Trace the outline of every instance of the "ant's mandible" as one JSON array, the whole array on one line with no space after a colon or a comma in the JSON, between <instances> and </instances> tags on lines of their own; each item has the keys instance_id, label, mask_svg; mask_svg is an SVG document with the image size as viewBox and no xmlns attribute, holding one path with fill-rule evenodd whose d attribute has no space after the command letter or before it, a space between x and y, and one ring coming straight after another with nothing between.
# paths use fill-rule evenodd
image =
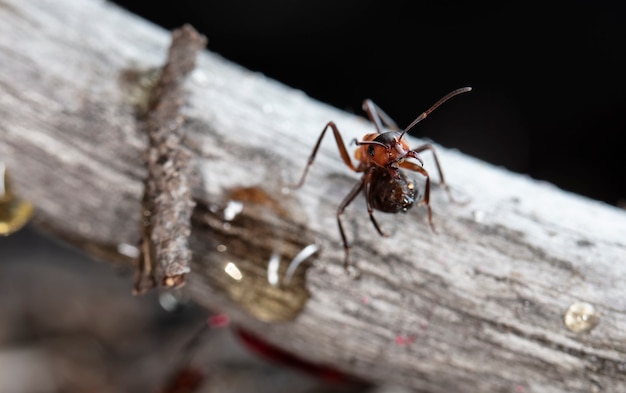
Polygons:
<instances>
[{"instance_id":1,"label":"ant's mandible","mask_svg":"<svg viewBox=\"0 0 626 393\"><path fill-rule=\"evenodd\" d=\"M471 91L471 86L454 90L443 97L401 131L392 119L369 99L364 101L363 109L376 129L375 133L366 134L361 142L354 138L352 142L358 146L355 155L358 165L353 164L336 124L332 121L328 122L321 133L300 179L294 188L301 187L314 160L322 140L327 130L332 129L341 157L346 165L354 172L363 173L361 179L339 205L337 211L337 220L345 251L344 268L349 270L349 250L351 246L347 239L341 220L341 216L346 208L360 192L364 191L369 216L377 232L382 236L388 236L381 229L374 216L374 209L389 213L405 212L412 207L418 196L416 187L413 181L400 171L401 168L420 173L426 178L424 196L418 203L426 205L430 227L435 232L429 200L430 192L430 176L423 166L423 162L417 154L428 149L432 152L441 183L451 199L453 199L444 177L434 146L426 143L412 150L403 138L407 131L420 122L439 106L456 95ZM382 131L384 125L393 131ZM408 161L407 158L414 158L417 162Z\"/></svg>"}]
</instances>

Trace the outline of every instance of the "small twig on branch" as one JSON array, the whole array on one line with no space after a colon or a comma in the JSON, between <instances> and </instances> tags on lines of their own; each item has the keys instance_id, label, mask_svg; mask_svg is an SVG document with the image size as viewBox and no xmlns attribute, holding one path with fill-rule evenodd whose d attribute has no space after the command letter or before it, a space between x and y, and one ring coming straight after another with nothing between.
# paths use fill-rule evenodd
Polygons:
<instances>
[{"instance_id":1,"label":"small twig on branch","mask_svg":"<svg viewBox=\"0 0 626 393\"><path fill-rule=\"evenodd\" d=\"M190 232L190 219L194 203L191 196L190 164L192 155L181 143L183 136L182 125L184 121L180 111L183 102L184 84L185 79L194 68L197 55L206 45L207 39L196 31L188 24L173 32L167 63L163 67L158 81L152 93L144 128L150 140L146 154L146 163L148 174L144 182L142 236L140 242L140 251L133 289L133 294L141 294L158 284L168 287L178 287L185 284L185 275L190 271L191 252L188 243Z\"/></svg>"}]
</instances>

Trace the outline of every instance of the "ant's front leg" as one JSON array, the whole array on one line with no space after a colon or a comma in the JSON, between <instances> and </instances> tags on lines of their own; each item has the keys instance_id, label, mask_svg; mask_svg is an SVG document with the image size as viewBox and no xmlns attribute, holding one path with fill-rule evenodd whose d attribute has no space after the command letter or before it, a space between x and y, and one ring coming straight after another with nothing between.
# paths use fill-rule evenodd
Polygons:
<instances>
[{"instance_id":1,"label":"ant's front leg","mask_svg":"<svg viewBox=\"0 0 626 393\"><path fill-rule=\"evenodd\" d=\"M426 178L425 185L424 197L420 203L422 203L427 206L428 218L429 224L433 232L437 233L432 218L432 212L429 199L430 193L430 177L428 173L425 169L418 165L413 162L407 161L403 161L400 165L400 167L417 172L421 174Z\"/></svg>"},{"instance_id":2,"label":"ant's front leg","mask_svg":"<svg viewBox=\"0 0 626 393\"><path fill-rule=\"evenodd\" d=\"M445 190L448 195L451 202L459 204L461 203L454 198L448 185L445 180L441 166L434 146L430 144L425 144L416 148L410 152L410 156L413 157L417 156L417 154L426 150L430 150L432 152L437 169L440 179L440 184Z\"/></svg>"},{"instance_id":3,"label":"ant's front leg","mask_svg":"<svg viewBox=\"0 0 626 393\"><path fill-rule=\"evenodd\" d=\"M299 181L296 185L292 186L292 188L298 188L302 186L305 180L307 174L310 167L313 163L322 140L328 128L332 129L341 157L346 165L352 170L356 172L358 171L356 167L353 164L348 153L340 133L337 127L333 121L329 121L321 133L317 142L308 160L307 164Z\"/></svg>"}]
</instances>

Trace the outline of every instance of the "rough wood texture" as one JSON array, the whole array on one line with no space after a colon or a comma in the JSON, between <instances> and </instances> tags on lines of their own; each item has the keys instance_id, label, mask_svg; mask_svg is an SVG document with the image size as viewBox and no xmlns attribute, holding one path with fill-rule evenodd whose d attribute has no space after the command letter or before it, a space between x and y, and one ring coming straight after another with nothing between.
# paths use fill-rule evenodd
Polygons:
<instances>
[{"instance_id":1,"label":"rough wood texture","mask_svg":"<svg viewBox=\"0 0 626 393\"><path fill-rule=\"evenodd\" d=\"M236 322L275 344L307 358L374 381L385 381L427 392L626 392L626 264L626 212L613 207L574 195L437 146L447 180L457 197L471 199L466 206L451 205L442 189L435 187L430 197L437 234L430 232L423 209L414 209L406 215L376 215L390 238L380 238L371 226L361 197L345 213L346 230L353 243L352 258L363 272L360 280L354 282L342 269L343 251L336 225L335 208L358 179L343 165L332 139L325 140L302 190L283 194L284 185L297 179L323 125L334 119L347 142L373 129L362 119L314 101L302 94L206 52L198 59L197 68L187 83L188 101L183 110L202 185L193 191L198 204L193 219L191 244L194 257L187 292L206 307L227 311ZM0 1L0 158L12 172L16 191L36 205L36 224L106 260L130 263L128 248L138 241L146 138L137 127L134 107L142 102L145 88L127 75L146 74L163 63L170 35L102 1L72 0L30 2ZM581 300L594 305L600 316L596 328L580 334L567 329L562 318L570 305ZM290 281L275 286L267 268L281 262L276 274L283 275L289 261L310 243L320 248L316 255L304 262ZM456 106L471 98L471 93L455 100ZM232 267L237 266L242 279L236 280ZM434 167L425 153L426 169Z\"/></svg>"},{"instance_id":2,"label":"rough wood texture","mask_svg":"<svg viewBox=\"0 0 626 393\"><path fill-rule=\"evenodd\" d=\"M142 237L139 244L140 252L133 290L135 294L140 294L157 285L163 285L170 288L184 286L186 274L190 272L191 253L188 240L191 233L191 215L195 206L191 193L192 186L191 153L183 144L185 134L182 127L184 122L180 110L184 102L184 82L195 66L196 57L206 46L206 38L193 29L190 25L186 25L172 32L172 41L169 49L167 62L160 71L158 80L151 92L145 119L145 131L148 136L149 144L145 158L148 175L144 182Z\"/></svg>"}]
</instances>

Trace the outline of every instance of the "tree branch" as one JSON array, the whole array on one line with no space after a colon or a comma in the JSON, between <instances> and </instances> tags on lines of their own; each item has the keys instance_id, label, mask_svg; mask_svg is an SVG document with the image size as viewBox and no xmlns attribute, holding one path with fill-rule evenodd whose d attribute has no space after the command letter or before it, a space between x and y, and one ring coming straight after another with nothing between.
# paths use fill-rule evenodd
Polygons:
<instances>
[{"instance_id":1,"label":"tree branch","mask_svg":"<svg viewBox=\"0 0 626 393\"><path fill-rule=\"evenodd\" d=\"M279 347L370 380L389 382L431 392L482 391L568 392L619 391L626 382L626 321L625 212L487 164L436 145L447 180L457 197L471 199L465 207L449 203L441 188L434 187L430 198L437 235L430 231L423 207L402 215L376 214L383 228L392 234L382 239L371 226L361 197L344 214L347 235L354 245L351 256L362 272L360 281L349 278L342 269L343 251L336 225L336 208L358 179L343 163L332 141L324 140L303 189L285 194L285 185L296 181L324 124L333 119L345 139L360 138L374 127L361 119L312 100L303 94L229 62L212 53L204 51L187 83L187 102L182 111L195 166L202 181L192 192L196 204L190 242L193 258L187 291L198 304L227 311L235 322ZM169 34L107 3L93 0L63 0L52 3L6 0L0 3L0 158L12 172L15 192L36 206L35 224L105 260L131 265L139 235L146 138L137 128L137 106L146 103L153 68L162 64L169 42ZM593 305L598 323L580 331L563 323L569 306L580 301ZM289 281L283 277L292 261L302 262ZM434 174L432 157L424 153L425 168ZM408 137L411 147L420 142Z\"/></svg>"}]
</instances>

